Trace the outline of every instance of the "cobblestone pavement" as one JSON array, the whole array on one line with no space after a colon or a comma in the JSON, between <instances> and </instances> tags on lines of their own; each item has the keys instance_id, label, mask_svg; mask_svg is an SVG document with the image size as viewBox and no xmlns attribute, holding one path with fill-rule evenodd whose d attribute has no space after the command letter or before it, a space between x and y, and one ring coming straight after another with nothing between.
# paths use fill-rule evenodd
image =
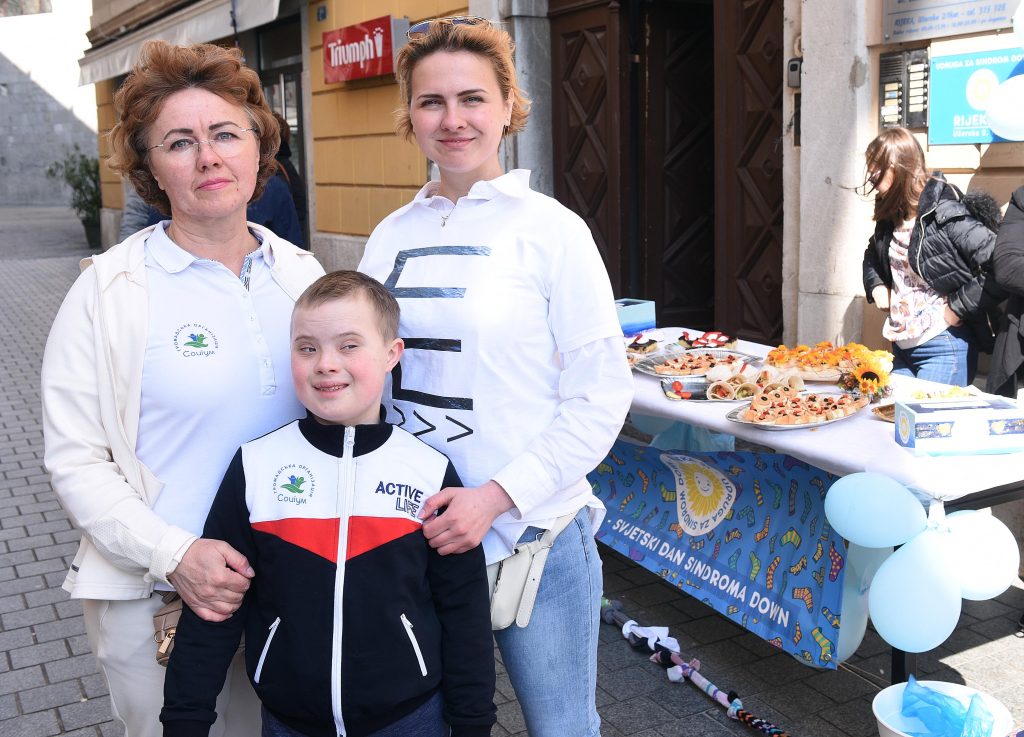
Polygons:
<instances>
[{"instance_id":1,"label":"cobblestone pavement","mask_svg":"<svg viewBox=\"0 0 1024 737\"><path fill-rule=\"evenodd\" d=\"M96 737L122 734L112 721L105 685L86 644L80 606L59 589L78 538L51 489L42 466L42 438L39 411L38 369L49 324L77 271L77 260L87 253L82 228L70 212L62 208L0 208L0 414L0 737L68 736ZM643 624L669 625L686 656L700 658L705 676L725 689L737 691L750 711L773 721L796 737L869 737L878 734L869 702L889 674L888 647L871 630L850 664L859 670L816 671L781 653L619 555L603 549L606 595L622 601L629 615ZM613 626L601 625L598 694L604 737L712 737L755 734L752 730L728 719L724 711L691 685L669 683L662 671L629 646ZM965 602L958 629L939 650L919 657L921 677L965 683L993 694L1011 709L1020 729L1024 726L1024 639L1015 638L1016 620L1024 608L1024 590L1015 587L990 602ZM497 737L526 737L522 716L499 661Z\"/></svg>"}]
</instances>

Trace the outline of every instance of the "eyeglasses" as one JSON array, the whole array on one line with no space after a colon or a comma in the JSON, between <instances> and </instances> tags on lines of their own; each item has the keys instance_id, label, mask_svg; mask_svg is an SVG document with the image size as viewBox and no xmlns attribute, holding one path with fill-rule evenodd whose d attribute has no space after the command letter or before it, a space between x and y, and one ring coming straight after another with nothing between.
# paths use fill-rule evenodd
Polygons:
<instances>
[{"instance_id":1,"label":"eyeglasses","mask_svg":"<svg viewBox=\"0 0 1024 737\"><path fill-rule=\"evenodd\" d=\"M489 20L481 17L473 16L454 16L452 17L436 18L423 21L415 24L409 28L406 34L409 39L412 40L429 32L433 23L456 26L457 25L467 25L490 24Z\"/></svg>"},{"instance_id":2,"label":"eyeglasses","mask_svg":"<svg viewBox=\"0 0 1024 737\"><path fill-rule=\"evenodd\" d=\"M185 160L198 156L200 145L204 143L209 145L222 157L231 157L241 152L245 144L245 140L242 134L249 132L257 132L256 128L243 129L233 125L220 128L216 131L211 139L201 140L188 136L175 137L160 144L150 147L146 150L162 149L164 155L173 160Z\"/></svg>"}]
</instances>

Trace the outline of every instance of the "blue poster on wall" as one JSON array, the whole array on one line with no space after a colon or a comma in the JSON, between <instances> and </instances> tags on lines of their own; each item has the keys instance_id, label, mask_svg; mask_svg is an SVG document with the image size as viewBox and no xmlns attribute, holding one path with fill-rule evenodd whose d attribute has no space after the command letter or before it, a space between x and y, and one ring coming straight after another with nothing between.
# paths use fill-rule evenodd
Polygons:
<instances>
[{"instance_id":1,"label":"blue poster on wall","mask_svg":"<svg viewBox=\"0 0 1024 737\"><path fill-rule=\"evenodd\" d=\"M987 143L1024 140L1024 112L1019 103L1024 87L1024 50L1018 47L998 50L934 57L930 61L930 88L928 141L930 145Z\"/></svg>"},{"instance_id":2,"label":"blue poster on wall","mask_svg":"<svg viewBox=\"0 0 1024 737\"><path fill-rule=\"evenodd\" d=\"M596 538L777 647L816 667L835 668L846 551L844 540L828 525L823 506L825 493L836 477L783 454L724 452L706 453L670 452L618 440L603 463L588 476L594 492L607 506L607 515Z\"/></svg>"}]
</instances>

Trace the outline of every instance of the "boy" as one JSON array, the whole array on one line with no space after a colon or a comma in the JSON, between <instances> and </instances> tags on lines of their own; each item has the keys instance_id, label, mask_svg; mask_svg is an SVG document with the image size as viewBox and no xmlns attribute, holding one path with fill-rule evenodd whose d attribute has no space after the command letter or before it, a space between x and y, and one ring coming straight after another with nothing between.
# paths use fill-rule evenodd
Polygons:
<instances>
[{"instance_id":1,"label":"boy","mask_svg":"<svg viewBox=\"0 0 1024 737\"><path fill-rule=\"evenodd\" d=\"M207 519L204 536L225 540L246 556L257 573L239 610L224 623L205 622L184 607L165 681L165 704L160 716L166 736L207 736L215 718L215 699L244 630L247 672L263 705L264 737L304 737L430 735L485 736L495 721L495 673L483 548L441 557L426 543L417 514L426 499L444 487L462 485L449 459L401 429L382 423L381 400L386 375L398 362L404 347L397 335L399 306L380 282L354 271L337 271L315 281L295 303L291 327L293 380L298 398L308 410L307 416L242 446L231 463Z\"/></svg>"}]
</instances>

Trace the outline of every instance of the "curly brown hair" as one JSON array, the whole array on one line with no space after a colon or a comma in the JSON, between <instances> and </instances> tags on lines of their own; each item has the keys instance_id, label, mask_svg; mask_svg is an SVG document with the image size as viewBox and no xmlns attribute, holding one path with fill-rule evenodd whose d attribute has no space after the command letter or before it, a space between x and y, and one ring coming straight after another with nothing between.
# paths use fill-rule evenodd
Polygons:
<instances>
[{"instance_id":1,"label":"curly brown hair","mask_svg":"<svg viewBox=\"0 0 1024 737\"><path fill-rule=\"evenodd\" d=\"M515 44L507 32L485 19L439 18L429 21L429 28L424 33L413 35L407 44L399 50L396 61L396 74L403 105L395 111L397 133L408 141L413 135L410 111L412 88L412 74L417 62L438 51L451 52L465 51L481 56L492 64L503 99L513 98L510 122L502 135L512 135L524 129L529 115L531 101L518 84L513 58Z\"/></svg>"},{"instance_id":2,"label":"curly brown hair","mask_svg":"<svg viewBox=\"0 0 1024 737\"><path fill-rule=\"evenodd\" d=\"M243 64L241 50L209 44L181 46L158 40L150 40L142 46L138 61L113 98L118 120L110 133L111 152L110 167L128 178L142 199L165 215L171 215L171 203L149 169L147 133L160 114L166 98L180 91L191 88L203 89L243 108L259 140L260 157L256 185L250 203L260 197L267 181L276 171L275 157L281 141L278 125L265 99L258 74Z\"/></svg>"}]
</instances>

